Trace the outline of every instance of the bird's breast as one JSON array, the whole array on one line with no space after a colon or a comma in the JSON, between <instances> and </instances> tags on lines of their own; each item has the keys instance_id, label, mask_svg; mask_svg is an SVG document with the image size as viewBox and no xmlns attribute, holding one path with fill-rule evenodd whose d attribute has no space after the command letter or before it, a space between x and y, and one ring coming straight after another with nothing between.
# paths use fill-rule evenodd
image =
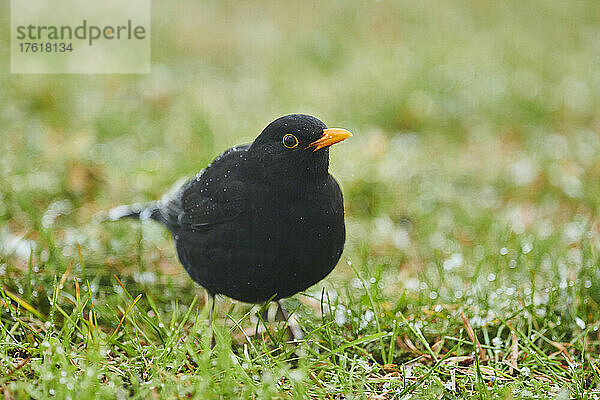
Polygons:
<instances>
[{"instance_id":1,"label":"bird's breast","mask_svg":"<svg viewBox=\"0 0 600 400\"><path fill-rule=\"evenodd\" d=\"M276 246L292 250L320 246L327 243L329 237L334 238L339 236L344 229L343 207L340 193L336 185L335 190L323 185L316 188L310 187L301 192L297 192L293 195L283 190L276 190L272 188L263 188L254 192L261 194L249 202L246 217L249 230L253 233L251 237L267 246Z\"/></svg>"}]
</instances>

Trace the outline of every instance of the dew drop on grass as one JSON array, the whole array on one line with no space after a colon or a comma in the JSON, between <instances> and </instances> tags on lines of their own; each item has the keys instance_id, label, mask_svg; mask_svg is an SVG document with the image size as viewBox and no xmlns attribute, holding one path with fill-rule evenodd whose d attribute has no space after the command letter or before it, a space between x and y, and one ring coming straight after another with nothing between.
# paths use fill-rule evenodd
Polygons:
<instances>
[{"instance_id":1,"label":"dew drop on grass","mask_svg":"<svg viewBox=\"0 0 600 400\"><path fill-rule=\"evenodd\" d=\"M590 288L592 285L592 284L591 280L586 280L584 284L585 289L586 288Z\"/></svg>"},{"instance_id":2,"label":"dew drop on grass","mask_svg":"<svg viewBox=\"0 0 600 400\"><path fill-rule=\"evenodd\" d=\"M351 286L356 289L361 289L363 287L362 283L359 278L355 278L351 280Z\"/></svg>"},{"instance_id":3,"label":"dew drop on grass","mask_svg":"<svg viewBox=\"0 0 600 400\"><path fill-rule=\"evenodd\" d=\"M586 328L586 324L585 323L581 318L577 317L575 321L577 325L578 325L581 330L582 328L582 330Z\"/></svg>"},{"instance_id":4,"label":"dew drop on grass","mask_svg":"<svg viewBox=\"0 0 600 400\"><path fill-rule=\"evenodd\" d=\"M539 308L535 310L535 312L537 316L542 318L546 316L546 310L543 308Z\"/></svg>"},{"instance_id":5,"label":"dew drop on grass","mask_svg":"<svg viewBox=\"0 0 600 400\"><path fill-rule=\"evenodd\" d=\"M490 273L487 278L488 280L488 281L492 282L496 280L496 274L492 273Z\"/></svg>"},{"instance_id":6,"label":"dew drop on grass","mask_svg":"<svg viewBox=\"0 0 600 400\"><path fill-rule=\"evenodd\" d=\"M506 247L502 247L500 250L500 254L503 255L504 255L508 254L508 249Z\"/></svg>"},{"instance_id":7,"label":"dew drop on grass","mask_svg":"<svg viewBox=\"0 0 600 400\"><path fill-rule=\"evenodd\" d=\"M463 255L460 253L455 253L443 262L443 269L446 270L452 270L456 268L461 266L463 263Z\"/></svg>"},{"instance_id":8,"label":"dew drop on grass","mask_svg":"<svg viewBox=\"0 0 600 400\"><path fill-rule=\"evenodd\" d=\"M560 289L565 289L569 286L568 285L567 281L563 279L563 280L560 281L559 285Z\"/></svg>"},{"instance_id":9,"label":"dew drop on grass","mask_svg":"<svg viewBox=\"0 0 600 400\"><path fill-rule=\"evenodd\" d=\"M304 374L302 371L298 370L293 370L289 372L289 377L291 381L301 383L299 382L304 382L305 379Z\"/></svg>"},{"instance_id":10,"label":"dew drop on grass","mask_svg":"<svg viewBox=\"0 0 600 400\"><path fill-rule=\"evenodd\" d=\"M334 317L336 322L338 326L341 326L345 324L347 320L345 307L339 304L336 308Z\"/></svg>"}]
</instances>

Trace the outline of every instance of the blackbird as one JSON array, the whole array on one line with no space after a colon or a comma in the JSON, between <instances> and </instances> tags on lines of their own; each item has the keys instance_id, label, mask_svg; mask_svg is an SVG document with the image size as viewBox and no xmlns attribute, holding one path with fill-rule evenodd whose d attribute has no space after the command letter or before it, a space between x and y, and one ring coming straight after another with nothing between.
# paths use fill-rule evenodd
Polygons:
<instances>
[{"instance_id":1,"label":"blackbird","mask_svg":"<svg viewBox=\"0 0 600 400\"><path fill-rule=\"evenodd\" d=\"M344 211L342 193L337 182L329 173L329 146L351 137L351 133L345 130L328 128L318 119L309 115L295 114L281 117L270 123L252 143L233 147L227 150L174 193L146 206L121 206L110 211L109 218L113 220L124 218L152 219L166 226L172 234L180 261L192 279L204 287L211 296L221 294L246 303L257 303L289 297L308 288L326 277L334 268L342 253L345 240Z\"/></svg>"}]
</instances>

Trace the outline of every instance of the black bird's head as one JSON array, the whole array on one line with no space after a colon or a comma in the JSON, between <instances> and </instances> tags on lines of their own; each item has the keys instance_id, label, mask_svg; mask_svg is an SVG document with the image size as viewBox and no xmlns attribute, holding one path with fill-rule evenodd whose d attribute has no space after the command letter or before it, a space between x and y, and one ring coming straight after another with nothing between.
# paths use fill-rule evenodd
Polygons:
<instances>
[{"instance_id":1,"label":"black bird's head","mask_svg":"<svg viewBox=\"0 0 600 400\"><path fill-rule=\"evenodd\" d=\"M290 178L312 178L321 175L326 176L328 172L329 160L329 146L342 141L353 135L345 129L329 128L320 120L312 116L301 114L293 114L281 117L270 123L254 141L249 151L263 167L269 175Z\"/></svg>"}]
</instances>

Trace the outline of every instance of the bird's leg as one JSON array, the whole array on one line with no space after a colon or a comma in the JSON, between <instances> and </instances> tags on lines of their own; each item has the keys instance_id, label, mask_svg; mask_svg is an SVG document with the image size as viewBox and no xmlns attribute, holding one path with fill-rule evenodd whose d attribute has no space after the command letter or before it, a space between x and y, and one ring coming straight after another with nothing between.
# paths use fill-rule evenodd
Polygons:
<instances>
[{"instance_id":1,"label":"bird's leg","mask_svg":"<svg viewBox=\"0 0 600 400\"><path fill-rule=\"evenodd\" d=\"M209 313L209 324L212 326L214 319L215 300L215 296L210 294L207 296L209 297L209 301L211 301L211 307Z\"/></svg>"},{"instance_id":2,"label":"bird's leg","mask_svg":"<svg viewBox=\"0 0 600 400\"><path fill-rule=\"evenodd\" d=\"M285 308L281 300L277 300L278 308L283 318L286 322L288 332L291 337L295 340L300 340L304 338L304 333L300 327L294 315L290 315Z\"/></svg>"},{"instance_id":3,"label":"bird's leg","mask_svg":"<svg viewBox=\"0 0 600 400\"><path fill-rule=\"evenodd\" d=\"M216 345L216 343L215 336L213 326L214 316L215 300L215 296L207 292L207 297L206 301L211 303L209 311L209 324L211 335L211 343L210 347L211 351Z\"/></svg>"}]
</instances>

